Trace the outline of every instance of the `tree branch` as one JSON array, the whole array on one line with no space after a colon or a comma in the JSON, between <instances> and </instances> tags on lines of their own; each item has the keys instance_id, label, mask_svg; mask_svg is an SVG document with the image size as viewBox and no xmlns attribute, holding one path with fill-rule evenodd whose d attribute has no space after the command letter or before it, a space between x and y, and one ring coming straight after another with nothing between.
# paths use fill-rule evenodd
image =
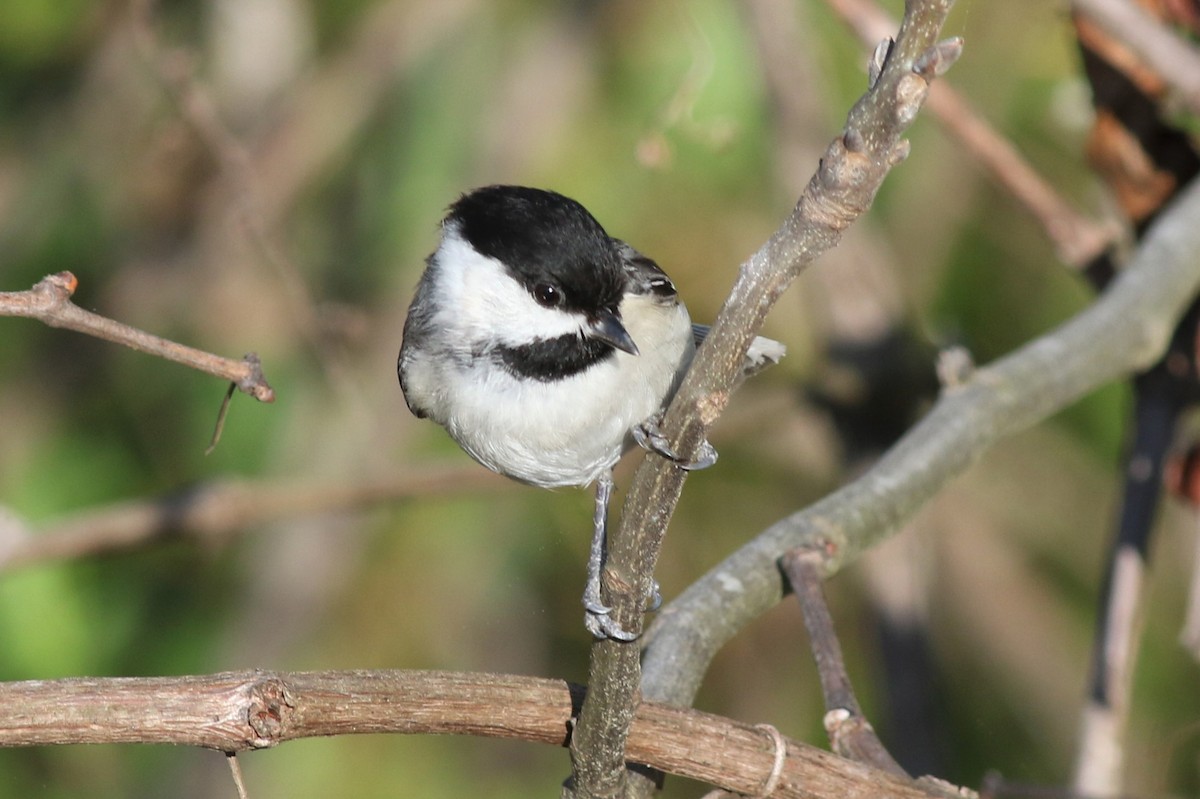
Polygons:
<instances>
[{"instance_id":1,"label":"tree branch","mask_svg":"<svg viewBox=\"0 0 1200 799\"><path fill-rule=\"evenodd\" d=\"M1028 163L1014 144L995 130L951 84L940 81L932 86L927 104L928 110L975 160L1034 217L1064 263L1076 268L1084 267L1113 246L1121 232L1115 223L1097 223L1075 210L1065 198ZM825 0L827 4L842 18L866 47L872 47L895 26L894 21L872 0Z\"/></svg>"},{"instance_id":2,"label":"tree branch","mask_svg":"<svg viewBox=\"0 0 1200 799\"><path fill-rule=\"evenodd\" d=\"M36 319L51 327L70 329L185 365L233 383L238 389L262 402L274 402L274 391L265 379L258 356L250 352L241 360L232 360L167 340L83 309L70 300L79 283L71 272L61 272L46 277L29 290L20 292L0 292L0 316L26 317Z\"/></svg>"},{"instance_id":3,"label":"tree branch","mask_svg":"<svg viewBox=\"0 0 1200 799\"><path fill-rule=\"evenodd\" d=\"M1072 0L1071 6L1074 11L1088 17L1109 34L1129 48L1176 92L1192 113L1200 114L1200 50L1151 16L1136 4L1127 0Z\"/></svg>"},{"instance_id":4,"label":"tree branch","mask_svg":"<svg viewBox=\"0 0 1200 799\"><path fill-rule=\"evenodd\" d=\"M932 80L950 66L961 50L957 40L937 45L937 38L953 0L908 0L903 23L881 73L849 113L844 132L834 140L793 211L771 238L741 267L739 276L701 351L664 417L663 428L675 452L689 460L694 459L709 429L726 406L748 348L770 309L805 266L838 242L843 231L869 207L886 174L907 155L907 142L900 137L919 111ZM637 703L641 684L638 647L610 640L594 644L589 681L592 699L585 705L571 746L573 777L563 795L579 797L613 797L622 794L626 778L624 743ZM619 532L612 538L605 574L606 599L624 630L642 630L642 598L651 594L654 569L666 528L681 493L685 472L663 458L649 457L642 461L625 501Z\"/></svg>"},{"instance_id":5,"label":"tree branch","mask_svg":"<svg viewBox=\"0 0 1200 799\"><path fill-rule=\"evenodd\" d=\"M935 407L865 475L819 502L776 523L702 577L663 610L650 631L644 661L644 696L682 706L691 702L714 653L740 629L780 600L784 587L776 560L793 547L813 548L823 553L825 574L834 574L871 546L901 528L929 498L981 456L996 441L1038 423L1098 387L1150 365L1161 356L1178 321L1200 288L1200 183L1192 183L1154 225L1131 262L1092 306L1055 330L945 390Z\"/></svg>"},{"instance_id":6,"label":"tree branch","mask_svg":"<svg viewBox=\"0 0 1200 799\"><path fill-rule=\"evenodd\" d=\"M810 550L798 549L785 553L781 560L781 566L801 608L825 702L826 713L824 721L833 751L844 757L870 765L898 776L907 777L907 773L886 749L861 709L848 674L832 618L822 590L821 557Z\"/></svg>"},{"instance_id":7,"label":"tree branch","mask_svg":"<svg viewBox=\"0 0 1200 799\"><path fill-rule=\"evenodd\" d=\"M520 676L412 671L356 671L296 673L247 671L167 678L81 678L0 683L0 747L96 743L164 743L204 747L229 753L270 747L300 738L352 734L457 734L522 740L565 747L573 720L584 697L584 688L561 681ZM709 714L645 703L638 710L629 738L629 756L665 771L710 783L738 793L754 794L775 765L774 743L757 728ZM904 799L923 799L944 794L935 787L925 788L796 741L787 741L787 757L774 796L813 799L867 799L883 795Z\"/></svg>"},{"instance_id":8,"label":"tree branch","mask_svg":"<svg viewBox=\"0 0 1200 799\"><path fill-rule=\"evenodd\" d=\"M156 499L129 501L83 511L74 516L47 525L33 533L23 525L9 525L20 533L0 536L0 573L55 561L104 554L140 547L168 539L219 540L273 521L360 508L374 503L457 492L465 493L486 490L505 490L514 484L474 465L463 468L434 468L345 485L333 485L320 481L271 482L244 480L222 480L199 485Z\"/></svg>"}]
</instances>

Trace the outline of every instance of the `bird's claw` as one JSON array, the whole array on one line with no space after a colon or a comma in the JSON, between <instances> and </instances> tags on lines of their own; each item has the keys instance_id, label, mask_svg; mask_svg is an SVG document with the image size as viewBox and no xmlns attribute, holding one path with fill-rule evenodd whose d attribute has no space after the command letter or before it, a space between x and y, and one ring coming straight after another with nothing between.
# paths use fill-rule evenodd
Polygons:
<instances>
[{"instance_id":1,"label":"bird's claw","mask_svg":"<svg viewBox=\"0 0 1200 799\"><path fill-rule=\"evenodd\" d=\"M585 615L585 626L595 639L601 640L610 639L622 642L631 642L637 639L640 634L625 630L613 617L606 612L602 614L597 614L590 611Z\"/></svg>"},{"instance_id":2,"label":"bird's claw","mask_svg":"<svg viewBox=\"0 0 1200 799\"><path fill-rule=\"evenodd\" d=\"M663 599L658 582L656 580L652 583L651 592L647 604L645 608L646 612L655 612L663 605Z\"/></svg>"},{"instance_id":3,"label":"bird's claw","mask_svg":"<svg viewBox=\"0 0 1200 799\"><path fill-rule=\"evenodd\" d=\"M600 596L599 583L590 581L586 584L582 602L585 608L585 626L595 639L612 639L624 642L636 640L640 634L627 631L611 616L612 608L604 603ZM656 611L663 602L657 581L652 584L645 611Z\"/></svg>"},{"instance_id":4,"label":"bird's claw","mask_svg":"<svg viewBox=\"0 0 1200 799\"><path fill-rule=\"evenodd\" d=\"M673 449L661 429L662 414L658 413L633 427L631 432L634 439L642 448L660 455L673 462L678 468L688 471L695 471L707 468L716 463L718 455L714 447L706 440L702 442L698 457L692 461L686 460Z\"/></svg>"}]
</instances>

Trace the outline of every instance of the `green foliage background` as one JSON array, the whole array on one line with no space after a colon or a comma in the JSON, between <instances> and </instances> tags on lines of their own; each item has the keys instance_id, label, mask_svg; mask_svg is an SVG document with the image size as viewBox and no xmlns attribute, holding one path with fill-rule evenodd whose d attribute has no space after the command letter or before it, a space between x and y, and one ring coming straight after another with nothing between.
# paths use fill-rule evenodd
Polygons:
<instances>
[{"instance_id":1,"label":"green foliage background","mask_svg":"<svg viewBox=\"0 0 1200 799\"><path fill-rule=\"evenodd\" d=\"M741 262L781 221L864 82L864 54L821 3L474 0L158 2L143 29L135 3L7 0L0 5L0 290L25 290L46 274L69 269L80 278L79 305L179 341L233 357L256 350L279 397L270 407L236 396L220 447L203 455L225 386L184 368L27 320L0 320L0 507L38 533L77 513L229 477L352 483L435 464L476 468L438 429L407 414L393 373L405 309L444 208L468 187L501 181L550 187L582 200L611 231L657 259L675 279L697 320L712 319ZM166 543L148 549L0 573L0 679L200 673L226 669L428 668L517 672L585 681L588 644L578 603L591 500L583 491L544 492L513 485L475 495L464 491L251 527L220 541ZM863 698L884 734L903 738L908 720L889 718L871 600L874 570L902 560L924 573L937 698L935 725L947 779L976 786L989 768L1015 779L1062 784L1070 773L1100 562L1113 511L1127 391L1111 386L1039 428L1004 444L936 500L895 547L833 582L834 608ZM923 340L965 344L985 363L1084 308L1090 293L1057 262L1036 225L925 115L912 130L913 156L890 177L871 214L782 301L766 332L790 345L788 361L744 390L714 436L722 464L689 480L658 574L668 600L747 538L845 479L827 420L804 400L802 386L822 372L831 276L865 254L895 282L887 298ZM1074 202L1095 213L1107 203L1080 155L1089 112L1067 21L1056 3L961 1L948 29L969 44L951 79ZM569 768L565 752L497 741L390 736L297 742L241 758L254 796L550 796ZM1192 518L1172 507L1162 524L1135 703L1131 782L1140 794L1198 791L1196 663L1175 644L1192 546ZM222 757L193 749L106 746L0 751L0 797L232 796ZM786 602L744 633L717 658L698 705L823 745L820 702L797 609ZM749 9L769 6L799 16L792 54L813 69L812 79L792 83L816 112L800 125L782 122L764 79L761 40ZM229 138L214 146L172 86L171 74L189 74ZM699 787L671 779L666 796L698 796ZM5 542L18 525L0 522L0 564Z\"/></svg>"}]
</instances>

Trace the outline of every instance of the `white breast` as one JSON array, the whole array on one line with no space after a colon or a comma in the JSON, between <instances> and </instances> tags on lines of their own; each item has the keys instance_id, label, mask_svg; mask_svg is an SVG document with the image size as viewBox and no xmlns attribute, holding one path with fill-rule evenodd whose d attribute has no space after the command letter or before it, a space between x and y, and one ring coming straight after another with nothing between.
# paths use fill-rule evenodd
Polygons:
<instances>
[{"instance_id":1,"label":"white breast","mask_svg":"<svg viewBox=\"0 0 1200 799\"><path fill-rule=\"evenodd\" d=\"M544 487L587 485L612 468L630 443L630 429L662 408L672 394L695 353L688 314L682 303L662 303L646 296L628 296L620 308L621 317L641 353L635 356L617 350L613 357L575 376L548 382L517 378L490 358L448 357L425 353L413 356L406 365L406 386L422 398L420 403L472 457L488 468L525 482Z\"/></svg>"}]
</instances>

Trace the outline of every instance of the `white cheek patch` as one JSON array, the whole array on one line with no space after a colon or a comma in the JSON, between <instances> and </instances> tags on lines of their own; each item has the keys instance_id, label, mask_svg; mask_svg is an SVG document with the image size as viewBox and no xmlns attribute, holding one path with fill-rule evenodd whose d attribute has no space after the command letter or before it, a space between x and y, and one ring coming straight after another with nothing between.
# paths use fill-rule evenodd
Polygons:
<instances>
[{"instance_id":1,"label":"white cheek patch","mask_svg":"<svg viewBox=\"0 0 1200 799\"><path fill-rule=\"evenodd\" d=\"M518 281L513 278L499 261L482 255L463 239L454 225L444 229L443 239L433 259L442 275L437 285L436 307L441 309L437 318L438 323L450 329L461 330L466 336L465 346L472 347L481 343L496 343L518 346L536 339L546 339L579 333L586 323L584 316L541 306Z\"/></svg>"}]
</instances>

